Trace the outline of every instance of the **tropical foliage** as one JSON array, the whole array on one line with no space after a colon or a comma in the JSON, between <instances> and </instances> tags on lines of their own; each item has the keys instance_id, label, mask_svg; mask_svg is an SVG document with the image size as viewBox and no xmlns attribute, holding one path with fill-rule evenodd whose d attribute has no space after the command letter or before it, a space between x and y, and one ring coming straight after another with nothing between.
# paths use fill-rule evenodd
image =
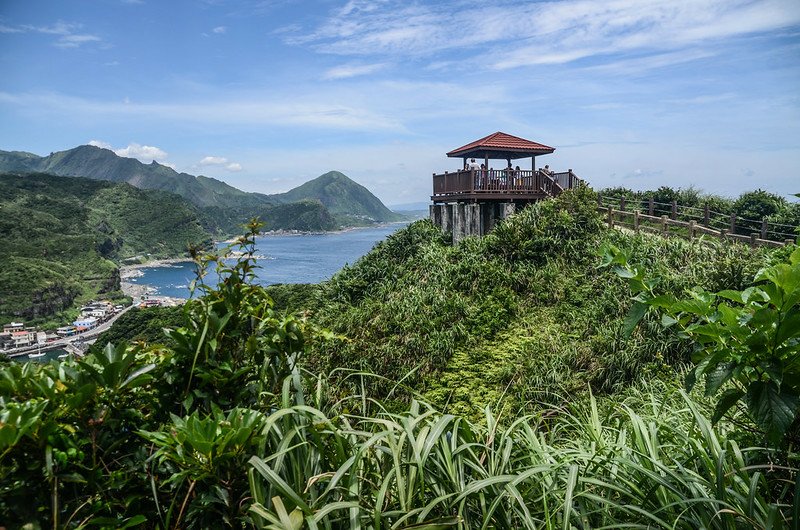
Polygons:
<instances>
[{"instance_id":1,"label":"tropical foliage","mask_svg":"<svg viewBox=\"0 0 800 530\"><path fill-rule=\"evenodd\" d=\"M626 253L610 245L602 249L605 256L604 266L614 265L617 274L626 279L637 296L625 324L629 333L651 307L661 310L661 322L666 327L679 327L681 336L695 342L694 356L697 366L688 374L687 387L691 390L697 380L705 379L705 395L716 396L722 389L713 418L716 422L741 400L746 402L750 416L774 444L782 439L796 419L800 408L800 249L795 249L787 263L778 263L759 271L753 281L754 285L742 291L726 289L714 294L699 288L689 291L688 298L679 300L672 292L658 293L658 277L649 277L643 267L629 265Z\"/></svg>"},{"instance_id":2,"label":"tropical foliage","mask_svg":"<svg viewBox=\"0 0 800 530\"><path fill-rule=\"evenodd\" d=\"M424 222L403 231L321 290L306 290L306 303L323 302L315 319L334 306L354 325L328 333L304 317L276 310L266 290L253 284L255 222L235 246L241 258L234 263L197 251L199 297L185 306L183 325L168 331L169 343L110 346L83 359L38 365L10 363L0 366L0 518L8 527L211 528L414 528L781 528L797 523L796 466L791 448L765 449L752 443L746 417L733 411L713 426L704 399L675 389L685 343L647 318L628 343L621 338L622 320L630 304L626 283L610 271L595 272L599 259L591 247L605 240L631 243L631 256L661 276L665 289L697 278L712 289L739 279L741 254L712 246L704 252L727 270L691 266L693 246L667 246L603 231L590 214L591 195L548 203L524 213L496 237L449 246ZM370 344L405 364L417 353L432 378L441 378L470 345L498 344L521 327L508 324L510 316L534 326L544 316L551 318L541 335L519 338L521 353L503 352L515 363L538 347L541 354L531 365L516 364L516 371L535 373L547 353L564 358L556 343L590 341L592 348L578 352L586 358L615 344L603 367L559 365L575 374L568 386L606 389L601 397L589 391L550 405L542 398L533 406L484 407L480 419L441 412L406 384L387 375L304 369L329 362L320 353L363 355L353 345ZM388 273L415 302L434 303L445 312L435 324L411 313L388 287ZM454 289L455 310L412 285L410 278L422 264L439 264L416 282ZM347 305L379 309L378 294L400 315L384 330L387 311L364 321L365 335L342 336L364 316ZM662 376L643 381L629 374L607 389L600 379L626 367L660 366ZM427 344L438 327L441 340L453 340L454 347L444 353ZM482 317L474 306L509 308L501 317ZM604 312L611 315L611 323L574 331ZM568 305L574 306L572 339L561 325ZM407 359L400 356L401 342L386 343L401 333L409 337ZM208 268L216 266L221 282L215 286L204 283ZM540 298L547 301L530 307L533 317L523 315L523 306ZM678 356L656 364L656 352ZM462 336L448 334L447 328L460 323ZM572 222L585 223L588 234L572 229ZM471 275L492 266L477 282ZM565 270L566 284L553 285ZM754 250L752 261L768 259ZM683 255L685 262L666 264Z\"/></svg>"}]
</instances>

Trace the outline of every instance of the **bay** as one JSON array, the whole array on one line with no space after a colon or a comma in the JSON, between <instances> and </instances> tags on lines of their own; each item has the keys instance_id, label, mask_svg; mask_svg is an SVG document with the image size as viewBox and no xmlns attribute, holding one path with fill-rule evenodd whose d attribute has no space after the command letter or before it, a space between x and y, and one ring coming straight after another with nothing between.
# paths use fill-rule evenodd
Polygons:
<instances>
[{"instance_id":1,"label":"bay","mask_svg":"<svg viewBox=\"0 0 800 530\"><path fill-rule=\"evenodd\" d=\"M317 283L329 279L346 264L352 264L369 251L377 243L408 223L393 223L376 227L354 229L340 232L313 234L286 234L266 235L257 237L258 275L257 283L268 285L283 283ZM150 286L154 295L182 298L190 298L189 284L195 277L194 263L186 262L164 266L140 268L142 275L125 281ZM216 276L212 273L206 280L210 285L216 282Z\"/></svg>"}]
</instances>

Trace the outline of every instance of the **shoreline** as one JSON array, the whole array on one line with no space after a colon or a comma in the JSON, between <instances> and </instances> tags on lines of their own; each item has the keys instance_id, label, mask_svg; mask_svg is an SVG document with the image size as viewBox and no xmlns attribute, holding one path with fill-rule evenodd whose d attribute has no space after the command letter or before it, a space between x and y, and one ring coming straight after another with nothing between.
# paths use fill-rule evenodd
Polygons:
<instances>
[{"instance_id":1,"label":"shoreline","mask_svg":"<svg viewBox=\"0 0 800 530\"><path fill-rule=\"evenodd\" d=\"M140 269L170 267L184 263L192 263L192 259L188 257L178 258L160 258L138 263L118 265L120 276L120 288L124 294L135 299L158 294L157 289L151 285L132 282L127 280L144 276ZM333 235L347 233L352 231L379 228L395 225L409 224L409 221L395 221L365 226L356 226L328 231L315 231L281 230L268 231L259 233L256 237L285 236ZM216 240L212 243L216 247L221 244L229 244L237 242L238 237L225 240ZM234 258L242 253L233 250L230 257ZM258 257L262 259L268 259L264 256Z\"/></svg>"}]
</instances>

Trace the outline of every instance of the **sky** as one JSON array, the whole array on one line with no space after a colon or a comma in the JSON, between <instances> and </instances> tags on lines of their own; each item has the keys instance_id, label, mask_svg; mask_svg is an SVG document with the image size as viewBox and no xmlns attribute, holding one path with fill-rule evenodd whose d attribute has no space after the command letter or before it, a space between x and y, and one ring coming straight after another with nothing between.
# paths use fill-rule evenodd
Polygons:
<instances>
[{"instance_id":1,"label":"sky","mask_svg":"<svg viewBox=\"0 0 800 530\"><path fill-rule=\"evenodd\" d=\"M623 186L634 189L693 186L704 191L733 197L758 187L783 195L800 193L800 0L671 0L438 1L146 0L0 0L0 149L28 151L41 155L91 143L146 162L154 160L185 172L216 177L246 191L280 193L332 169L345 173L390 205L429 201L433 173L456 169L461 162L444 153L499 130L557 148L554 154L536 160L558 171L570 168L596 188Z\"/></svg>"}]
</instances>

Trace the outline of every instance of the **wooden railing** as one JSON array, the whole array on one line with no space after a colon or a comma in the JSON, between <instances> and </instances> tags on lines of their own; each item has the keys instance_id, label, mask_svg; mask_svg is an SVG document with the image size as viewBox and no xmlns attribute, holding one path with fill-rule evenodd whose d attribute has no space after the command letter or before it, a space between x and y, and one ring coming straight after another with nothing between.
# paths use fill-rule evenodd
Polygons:
<instances>
[{"instance_id":1,"label":"wooden railing","mask_svg":"<svg viewBox=\"0 0 800 530\"><path fill-rule=\"evenodd\" d=\"M433 197L445 197L469 194L505 193L556 196L565 190L577 187L583 181L570 170L549 175L542 171L522 170L462 170L433 175Z\"/></svg>"},{"instance_id":2,"label":"wooden railing","mask_svg":"<svg viewBox=\"0 0 800 530\"><path fill-rule=\"evenodd\" d=\"M703 235L724 240L745 243L754 247L761 246L779 247L795 243L796 239L786 239L779 241L763 238L756 232L746 235L734 233L726 229L716 229L700 224L693 220L685 221L671 218L667 215L656 216L643 213L638 210L629 211L616 209L610 206L599 205L598 210L604 213L609 227L621 226L638 232L643 231L669 237L683 237L690 240Z\"/></svg>"},{"instance_id":3,"label":"wooden railing","mask_svg":"<svg viewBox=\"0 0 800 530\"><path fill-rule=\"evenodd\" d=\"M633 212L638 211L640 220L646 224L657 224L660 230L662 217L667 217L667 226L682 227L681 235L688 236L687 229L692 222L697 234L703 233L715 237L748 242L754 238L759 241L771 241L775 246L798 240L798 227L774 222L768 219L750 219L739 217L734 213L725 213L714 211L706 204L698 207L682 205L674 201L663 203L655 201L651 198L640 200L630 200L623 197L618 197L598 195L598 207L605 215L610 207L619 222L632 227L631 221Z\"/></svg>"}]
</instances>

